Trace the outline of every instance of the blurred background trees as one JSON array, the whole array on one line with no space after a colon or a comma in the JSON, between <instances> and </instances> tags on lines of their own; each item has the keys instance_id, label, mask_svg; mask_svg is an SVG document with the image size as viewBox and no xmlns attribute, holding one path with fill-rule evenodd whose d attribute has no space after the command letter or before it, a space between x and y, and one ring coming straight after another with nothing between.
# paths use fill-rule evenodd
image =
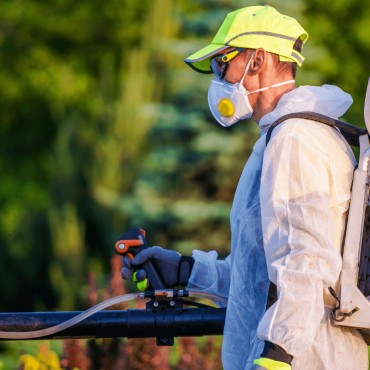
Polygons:
<instances>
[{"instance_id":1,"label":"blurred background trees","mask_svg":"<svg viewBox=\"0 0 370 370\"><path fill-rule=\"evenodd\" d=\"M0 5L0 211L0 307L1 311L20 310L80 309L85 307L88 272L94 272L102 283L108 279L114 242L125 229L137 225L147 229L149 242L189 254L194 247L205 250L216 249L224 257L229 249L229 211L239 175L258 136L258 127L252 122L242 123L229 130L218 127L209 113L207 102L207 89L212 76L197 74L182 62L186 56L209 42L227 13L243 6L265 4L261 1L238 0L107 0L103 1L89 0L1 0ZM353 96L354 104L345 119L362 126L363 101L369 73L370 45L367 33L370 28L370 5L363 1L333 0L330 7L318 0L274 0L268 4L298 19L311 35L303 51L307 59L297 77L297 84L337 84Z\"/></svg>"}]
</instances>

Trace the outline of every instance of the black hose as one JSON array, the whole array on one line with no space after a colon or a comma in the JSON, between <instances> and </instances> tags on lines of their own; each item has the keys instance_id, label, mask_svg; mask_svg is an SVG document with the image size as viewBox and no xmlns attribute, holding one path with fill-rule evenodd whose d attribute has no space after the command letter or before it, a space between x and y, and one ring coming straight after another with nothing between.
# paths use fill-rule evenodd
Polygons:
<instances>
[{"instance_id":1,"label":"black hose","mask_svg":"<svg viewBox=\"0 0 370 370\"><path fill-rule=\"evenodd\" d=\"M206 335L221 335L223 331L226 309L222 308L183 308L169 310L135 309L111 311L101 311L73 326L54 335L41 338L43 339L92 338L101 338L124 337L128 338L163 337L201 336ZM27 312L23 313L0 313L0 331L31 331L43 329L59 324L75 316L81 312Z\"/></svg>"}]
</instances>

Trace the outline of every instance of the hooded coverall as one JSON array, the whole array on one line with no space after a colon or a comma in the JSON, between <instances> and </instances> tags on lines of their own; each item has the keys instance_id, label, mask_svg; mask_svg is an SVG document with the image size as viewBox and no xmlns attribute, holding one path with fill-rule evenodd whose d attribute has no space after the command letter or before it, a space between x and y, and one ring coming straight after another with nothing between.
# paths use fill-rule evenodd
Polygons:
<instances>
[{"instance_id":1,"label":"hooded coverall","mask_svg":"<svg viewBox=\"0 0 370 370\"><path fill-rule=\"evenodd\" d=\"M216 252L192 251L195 261L188 287L199 288L208 292L228 297L222 352L224 370L255 369L252 361L260 356L265 340L278 344L294 357L292 365L292 370L368 370L367 344L356 330L334 326L330 318L330 309L336 305L327 288L331 286L335 287L341 270L341 248L355 162L351 149L338 131L321 123L297 119L288 120L274 129L270 142L265 147L266 131L275 120L288 113L310 111L327 115L334 118L342 116L352 103L352 98L335 86L325 85L321 87L301 86L283 95L275 109L260 120L261 137L256 143L240 178L231 210L231 254L224 260L218 260ZM277 285L278 300L266 312L266 304L270 280Z\"/></svg>"}]
</instances>

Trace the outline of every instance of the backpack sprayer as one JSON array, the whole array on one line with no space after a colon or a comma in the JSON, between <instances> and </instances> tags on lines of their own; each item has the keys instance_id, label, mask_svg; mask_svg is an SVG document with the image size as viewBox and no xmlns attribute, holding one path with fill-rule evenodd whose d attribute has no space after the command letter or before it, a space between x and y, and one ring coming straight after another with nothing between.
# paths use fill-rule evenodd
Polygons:
<instances>
[{"instance_id":1,"label":"backpack sprayer","mask_svg":"<svg viewBox=\"0 0 370 370\"><path fill-rule=\"evenodd\" d=\"M369 142L370 124L370 78L369 80L365 99L364 112L364 118L367 132L359 137L359 143L360 151L358 165L354 173L354 177L352 187L352 193L343 248L343 261L340 279L340 288L337 308L333 310L332 316L336 324L342 326L358 328L368 344L370 344L370 249L370 200L369 196L370 178L370 146Z\"/></svg>"}]
</instances>

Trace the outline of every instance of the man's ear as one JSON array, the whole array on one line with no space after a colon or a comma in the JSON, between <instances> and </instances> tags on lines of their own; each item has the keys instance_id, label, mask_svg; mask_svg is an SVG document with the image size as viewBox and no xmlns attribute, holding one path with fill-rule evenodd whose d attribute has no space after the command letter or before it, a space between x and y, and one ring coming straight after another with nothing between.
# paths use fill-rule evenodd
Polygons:
<instances>
[{"instance_id":1,"label":"man's ear","mask_svg":"<svg viewBox=\"0 0 370 370\"><path fill-rule=\"evenodd\" d=\"M265 50L261 48L257 49L256 49L252 58L251 64L250 67L250 71L254 73L257 73L261 71L266 63L267 54Z\"/></svg>"}]
</instances>

